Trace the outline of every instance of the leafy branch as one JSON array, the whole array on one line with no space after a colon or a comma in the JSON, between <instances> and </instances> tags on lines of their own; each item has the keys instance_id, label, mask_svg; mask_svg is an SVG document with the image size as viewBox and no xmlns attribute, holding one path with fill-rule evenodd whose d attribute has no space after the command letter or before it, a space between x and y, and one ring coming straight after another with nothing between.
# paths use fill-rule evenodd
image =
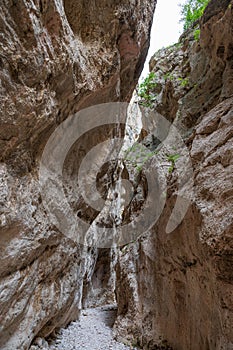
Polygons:
<instances>
[{"instance_id":1,"label":"leafy branch","mask_svg":"<svg viewBox=\"0 0 233 350\"><path fill-rule=\"evenodd\" d=\"M141 99L140 104L146 107L152 107L155 100L155 96L153 90L156 88L157 84L154 80L155 78L155 74L154 72L150 72L148 76L145 79L139 86L138 93L138 95Z\"/></svg>"},{"instance_id":2,"label":"leafy branch","mask_svg":"<svg viewBox=\"0 0 233 350\"><path fill-rule=\"evenodd\" d=\"M197 20L203 15L204 11L210 0L186 0L186 2L182 5L181 6L181 13L182 17L180 21L184 23L183 28L185 30L186 30Z\"/></svg>"}]
</instances>

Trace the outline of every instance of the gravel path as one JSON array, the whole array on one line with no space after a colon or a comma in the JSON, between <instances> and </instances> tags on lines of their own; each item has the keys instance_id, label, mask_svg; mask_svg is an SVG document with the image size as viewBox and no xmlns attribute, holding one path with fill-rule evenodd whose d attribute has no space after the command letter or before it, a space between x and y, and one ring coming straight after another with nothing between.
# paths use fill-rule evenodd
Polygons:
<instances>
[{"instance_id":1,"label":"gravel path","mask_svg":"<svg viewBox=\"0 0 233 350\"><path fill-rule=\"evenodd\" d=\"M117 342L113 339L112 332L112 328L115 320L116 314L116 309L112 306L105 306L92 309L83 310L79 321L73 322L65 329L62 330L54 342L50 345L49 350L86 350L106 350L110 349L115 350L121 350L134 349L134 348L126 346L123 344Z\"/></svg>"}]
</instances>

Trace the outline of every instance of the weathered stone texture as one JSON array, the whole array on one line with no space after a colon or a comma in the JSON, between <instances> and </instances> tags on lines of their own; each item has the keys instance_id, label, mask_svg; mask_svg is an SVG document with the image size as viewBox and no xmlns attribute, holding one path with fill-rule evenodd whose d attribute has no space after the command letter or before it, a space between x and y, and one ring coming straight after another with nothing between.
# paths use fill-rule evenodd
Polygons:
<instances>
[{"instance_id":1,"label":"weathered stone texture","mask_svg":"<svg viewBox=\"0 0 233 350\"><path fill-rule=\"evenodd\" d=\"M232 194L233 174L233 133L232 38L232 1L214 1L208 6L201 22L200 40L194 40L194 27L182 35L180 43L155 54L150 62L151 70L156 73L157 87L157 96L154 106L155 110L177 125L190 151L194 173L194 192L192 196L192 203L182 223L170 234L166 234L166 226L176 200L174 189L174 179L170 179L171 186L163 214L150 232L136 243L124 248L118 260L117 271L118 318L115 327L116 335L121 339L141 345L144 349L207 350L229 350L233 348L233 269L233 198Z\"/></svg>"},{"instance_id":2,"label":"weathered stone texture","mask_svg":"<svg viewBox=\"0 0 233 350\"><path fill-rule=\"evenodd\" d=\"M1 311L0 346L1 350L27 349L36 336L45 337L56 328L66 324L78 316L81 305L83 282L94 263L96 251L78 246L73 242L63 237L49 222L41 200L38 178L38 166L43 148L54 129L72 113L82 108L104 102L125 101L129 100L141 70L149 44L149 33L155 4L155 0L141 1L126 0L118 1L97 1L47 0L2 0L0 14L1 41L0 46L0 75L1 81L0 102L0 124L1 170L0 183L1 188L0 241L1 262L0 272L0 307ZM86 145L82 144L84 151L89 148L88 139Z\"/></svg>"}]
</instances>

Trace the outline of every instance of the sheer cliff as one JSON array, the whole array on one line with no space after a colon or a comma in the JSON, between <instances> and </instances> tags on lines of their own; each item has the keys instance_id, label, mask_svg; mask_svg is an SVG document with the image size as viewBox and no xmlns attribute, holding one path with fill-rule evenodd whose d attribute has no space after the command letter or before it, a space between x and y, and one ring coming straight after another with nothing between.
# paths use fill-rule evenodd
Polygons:
<instances>
[{"instance_id":1,"label":"sheer cliff","mask_svg":"<svg viewBox=\"0 0 233 350\"><path fill-rule=\"evenodd\" d=\"M169 187L164 211L157 222L146 235L133 244L126 246L120 254L117 265L118 318L114 328L118 338L140 345L145 349L172 349L209 350L232 349L233 345L233 276L232 272L233 260L233 218L232 214L233 206L232 188L233 182L233 101L232 96L233 92L232 17L232 1L224 1L212 0L209 4L201 20L183 34L177 44L160 50L151 59L150 64L152 83L149 88L151 95L145 97L142 103L149 105L152 110L160 113L176 126L181 134L190 153L193 169L193 192L191 196L191 204L182 222L170 233L166 232L167 223L177 199L177 174L175 168L169 175ZM152 150L159 145L146 135L146 146Z\"/></svg>"},{"instance_id":2,"label":"sheer cliff","mask_svg":"<svg viewBox=\"0 0 233 350\"><path fill-rule=\"evenodd\" d=\"M81 307L83 286L93 268L97 253L96 249L77 245L74 241L62 235L56 227L49 221L41 199L38 171L41 154L48 139L57 126L71 114L83 108L104 102L129 101L144 63L149 44L149 34L156 0L143 1L129 0L115 1L35 0L1 0L0 19L1 36L0 47L1 106L0 137L1 150L0 179L1 195L0 238L0 348L5 350L28 349L35 336L46 337L54 330L77 318ZM85 137L80 147L76 148L76 157L79 158L95 140ZM104 131L99 137L99 141L105 137ZM88 213L91 221L93 213ZM106 133L112 132L107 128Z\"/></svg>"}]
</instances>

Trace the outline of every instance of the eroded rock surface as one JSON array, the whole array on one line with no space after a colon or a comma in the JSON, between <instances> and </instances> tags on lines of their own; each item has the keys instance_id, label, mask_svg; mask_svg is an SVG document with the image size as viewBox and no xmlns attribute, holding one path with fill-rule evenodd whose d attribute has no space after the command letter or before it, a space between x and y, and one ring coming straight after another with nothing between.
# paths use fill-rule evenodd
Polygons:
<instances>
[{"instance_id":1,"label":"eroded rock surface","mask_svg":"<svg viewBox=\"0 0 233 350\"><path fill-rule=\"evenodd\" d=\"M96 307L102 305L112 304L116 302L115 297L115 282L116 280L115 267L117 259L117 253L118 253L116 249L100 248L99 247L95 265L93 266L94 270L90 272L88 278L86 278L84 282L83 297L83 305L85 308Z\"/></svg>"},{"instance_id":2,"label":"eroded rock surface","mask_svg":"<svg viewBox=\"0 0 233 350\"><path fill-rule=\"evenodd\" d=\"M194 173L194 186L191 205L182 223L170 234L166 234L166 226L176 200L175 170L172 174L165 208L160 218L151 230L137 242L123 248L117 264L117 298L119 305L117 321L115 325L115 331L118 338L141 346L145 349L220 350L233 349L233 298L233 274L232 270L233 242L233 198L232 193L233 175L233 157L232 52L232 1L211 1L201 21L200 40L195 40L194 35L196 28L192 28L181 37L180 43L155 54L150 63L151 70L155 72L155 80L157 84L155 88L156 98L154 104L155 110L177 125L190 151ZM147 147L153 147L152 143L148 142Z\"/></svg>"},{"instance_id":3,"label":"eroded rock surface","mask_svg":"<svg viewBox=\"0 0 233 350\"><path fill-rule=\"evenodd\" d=\"M0 250L1 254L0 295L0 346L1 350L28 349L35 336L45 337L55 329L77 318L81 306L83 282L95 261L97 250L81 247L62 235L49 221L41 200L38 178L38 166L43 148L54 129L72 113L82 108L104 102L125 101L129 100L141 70L149 44L149 34L155 1L102 1L98 5L95 1L49 0L3 0L1 4L0 17L1 39L0 65L1 89L1 117L0 134L1 156L0 178L1 194ZM88 137L82 144L82 152L88 149L89 143ZM92 212L88 217L92 220Z\"/></svg>"}]
</instances>

